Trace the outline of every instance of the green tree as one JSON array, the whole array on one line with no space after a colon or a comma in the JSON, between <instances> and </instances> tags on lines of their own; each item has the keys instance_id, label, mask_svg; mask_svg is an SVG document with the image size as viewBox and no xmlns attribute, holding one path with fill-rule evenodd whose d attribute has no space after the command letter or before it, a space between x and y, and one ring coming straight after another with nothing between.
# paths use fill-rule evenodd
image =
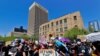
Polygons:
<instances>
[{"instance_id":1,"label":"green tree","mask_svg":"<svg viewBox=\"0 0 100 56\"><path fill-rule=\"evenodd\" d=\"M22 35L21 38L25 39L29 39L29 36L25 34L26 35Z\"/></svg>"},{"instance_id":2,"label":"green tree","mask_svg":"<svg viewBox=\"0 0 100 56\"><path fill-rule=\"evenodd\" d=\"M17 37L11 36L0 36L0 40L7 41L11 41L15 39Z\"/></svg>"},{"instance_id":3,"label":"green tree","mask_svg":"<svg viewBox=\"0 0 100 56\"><path fill-rule=\"evenodd\" d=\"M30 37L34 40L38 40L39 39L37 35L35 34L34 34Z\"/></svg>"},{"instance_id":4,"label":"green tree","mask_svg":"<svg viewBox=\"0 0 100 56\"><path fill-rule=\"evenodd\" d=\"M3 40L6 41L11 41L15 39L17 37L11 36L6 36L8 37L3 37Z\"/></svg>"},{"instance_id":5,"label":"green tree","mask_svg":"<svg viewBox=\"0 0 100 56\"><path fill-rule=\"evenodd\" d=\"M0 40L3 40L3 38L4 37L0 36Z\"/></svg>"},{"instance_id":6,"label":"green tree","mask_svg":"<svg viewBox=\"0 0 100 56\"><path fill-rule=\"evenodd\" d=\"M65 32L64 37L67 37L73 40L74 39L76 39L77 35L83 35L88 34L88 31L84 29L80 29L76 27L73 28Z\"/></svg>"}]
</instances>

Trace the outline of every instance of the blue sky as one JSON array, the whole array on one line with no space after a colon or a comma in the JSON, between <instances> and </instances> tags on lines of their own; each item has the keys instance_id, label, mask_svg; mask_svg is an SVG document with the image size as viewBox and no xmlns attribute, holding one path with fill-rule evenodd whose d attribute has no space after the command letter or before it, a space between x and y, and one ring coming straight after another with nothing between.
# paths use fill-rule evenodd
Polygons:
<instances>
[{"instance_id":1,"label":"blue sky","mask_svg":"<svg viewBox=\"0 0 100 56\"><path fill-rule=\"evenodd\" d=\"M0 35L4 35L9 33L9 32L13 31L13 29L14 27L25 26L23 27L27 29L28 25L28 15L29 7L34 1L38 3L44 7L49 11L49 20L52 20L53 19L61 16L67 14L77 11L80 11L84 22L85 27L87 27L89 21L94 20L99 20L100 22L100 0L0 0Z\"/></svg>"}]
</instances>

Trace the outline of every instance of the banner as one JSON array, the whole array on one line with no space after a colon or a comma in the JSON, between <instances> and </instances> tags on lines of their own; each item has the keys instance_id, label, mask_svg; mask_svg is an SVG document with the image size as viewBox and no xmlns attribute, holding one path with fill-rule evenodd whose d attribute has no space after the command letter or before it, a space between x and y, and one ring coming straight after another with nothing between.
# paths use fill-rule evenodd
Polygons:
<instances>
[{"instance_id":1,"label":"banner","mask_svg":"<svg viewBox=\"0 0 100 56\"><path fill-rule=\"evenodd\" d=\"M40 49L39 52L39 56L55 56L55 50L51 49Z\"/></svg>"}]
</instances>

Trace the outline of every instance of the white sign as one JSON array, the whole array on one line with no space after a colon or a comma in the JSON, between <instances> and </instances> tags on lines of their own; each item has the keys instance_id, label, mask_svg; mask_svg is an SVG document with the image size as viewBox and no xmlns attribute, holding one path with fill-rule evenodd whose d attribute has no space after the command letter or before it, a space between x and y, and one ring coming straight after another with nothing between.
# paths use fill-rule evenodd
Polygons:
<instances>
[{"instance_id":1,"label":"white sign","mask_svg":"<svg viewBox=\"0 0 100 56\"><path fill-rule=\"evenodd\" d=\"M47 40L46 36L42 35L44 36L42 36L39 38L39 42L43 44L47 44Z\"/></svg>"},{"instance_id":2,"label":"white sign","mask_svg":"<svg viewBox=\"0 0 100 56\"><path fill-rule=\"evenodd\" d=\"M39 52L39 56L55 56L55 50L51 49L40 49Z\"/></svg>"}]
</instances>

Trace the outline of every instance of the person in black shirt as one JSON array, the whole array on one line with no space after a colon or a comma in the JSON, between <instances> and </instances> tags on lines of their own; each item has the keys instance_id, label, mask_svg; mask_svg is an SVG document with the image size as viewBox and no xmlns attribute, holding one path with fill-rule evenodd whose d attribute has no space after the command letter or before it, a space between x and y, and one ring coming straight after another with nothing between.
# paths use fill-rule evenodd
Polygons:
<instances>
[{"instance_id":1,"label":"person in black shirt","mask_svg":"<svg viewBox=\"0 0 100 56\"><path fill-rule=\"evenodd\" d=\"M15 47L17 48L17 52L15 56L26 56L24 50L23 49L23 45L18 41L17 40L15 44L17 45Z\"/></svg>"},{"instance_id":2,"label":"person in black shirt","mask_svg":"<svg viewBox=\"0 0 100 56\"><path fill-rule=\"evenodd\" d=\"M11 49L11 46L9 45L5 47L5 56L11 56L8 54L10 49Z\"/></svg>"}]
</instances>

